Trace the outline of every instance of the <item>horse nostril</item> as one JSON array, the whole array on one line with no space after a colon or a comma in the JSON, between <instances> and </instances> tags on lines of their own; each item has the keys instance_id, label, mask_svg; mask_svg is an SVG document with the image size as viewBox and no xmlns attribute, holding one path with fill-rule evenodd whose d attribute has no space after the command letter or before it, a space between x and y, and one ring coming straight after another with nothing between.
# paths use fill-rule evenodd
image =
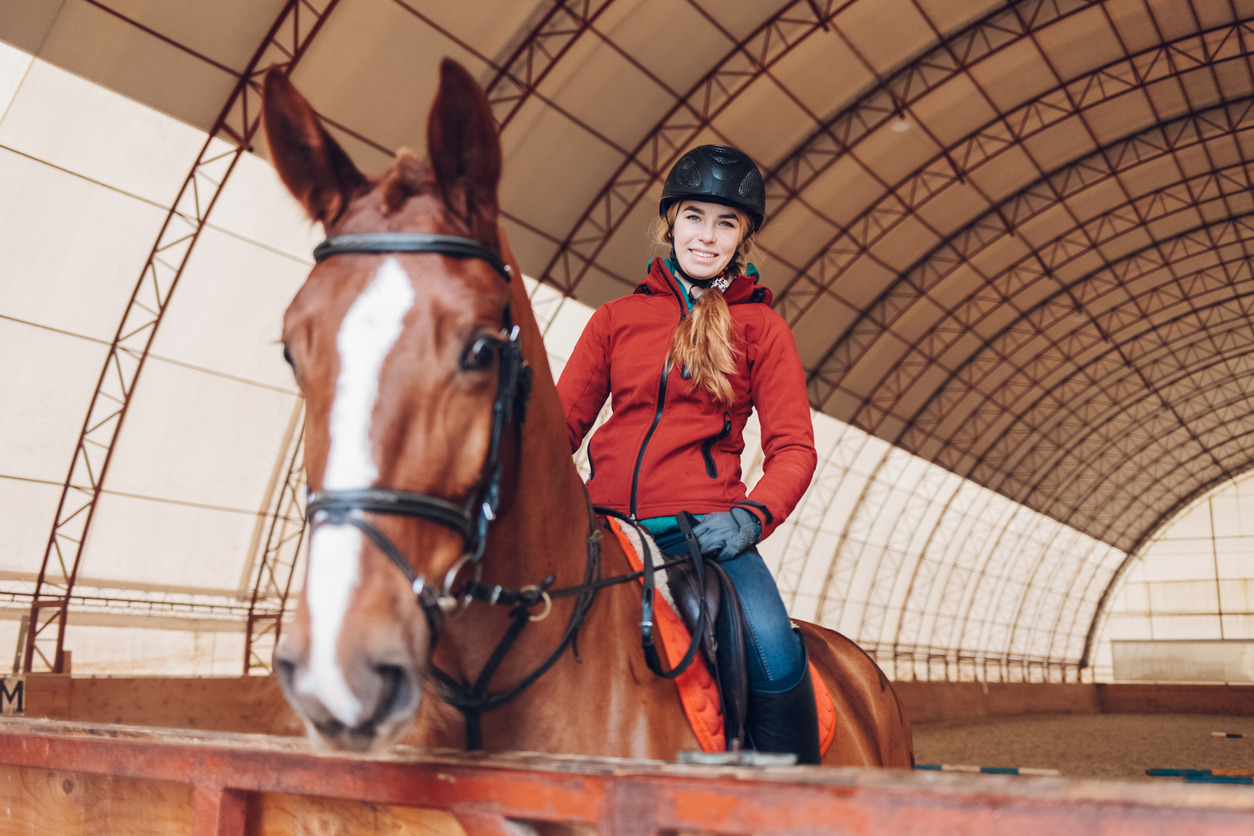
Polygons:
<instances>
[{"instance_id":1,"label":"horse nostril","mask_svg":"<svg viewBox=\"0 0 1254 836\"><path fill-rule=\"evenodd\" d=\"M375 669L381 680L381 689L380 696L372 720L377 723L381 722L396 711L405 708L409 704L412 694L413 685L411 679L401 667L390 665L379 665Z\"/></svg>"},{"instance_id":2,"label":"horse nostril","mask_svg":"<svg viewBox=\"0 0 1254 836\"><path fill-rule=\"evenodd\" d=\"M283 659L279 659L276 657L274 661L275 672L280 684L284 690L290 693L294 683L295 671L296 666L293 662Z\"/></svg>"}]
</instances>

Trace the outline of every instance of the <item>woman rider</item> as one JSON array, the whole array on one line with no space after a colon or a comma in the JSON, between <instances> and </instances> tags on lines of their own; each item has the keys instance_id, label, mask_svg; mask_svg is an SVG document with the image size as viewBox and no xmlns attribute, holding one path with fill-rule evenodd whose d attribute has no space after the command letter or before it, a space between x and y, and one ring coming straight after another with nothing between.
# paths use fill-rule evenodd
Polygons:
<instances>
[{"instance_id":1,"label":"woman rider","mask_svg":"<svg viewBox=\"0 0 1254 836\"><path fill-rule=\"evenodd\" d=\"M757 285L757 270L745 261L765 214L763 180L752 160L736 149L708 144L687 152L670 171L663 190L656 230L670 256L651 260L646 279L632 295L601 305L590 320L558 382L573 450L577 450L609 395L614 413L591 439L589 491L594 503L631 515L648 528L664 553L687 553L675 515L685 509L701 518L694 531L704 554L714 554L737 587L748 623L749 713L746 724L752 746L759 751L796 753L801 763L819 763L816 711L804 646L792 628L778 589L755 545L774 530L794 508L811 480L817 462L802 366L788 325L770 308L771 290ZM742 431L753 408L758 410L764 456L763 476L750 493L741 480ZM722 645L730 639L725 617L715 626Z\"/></svg>"}]
</instances>

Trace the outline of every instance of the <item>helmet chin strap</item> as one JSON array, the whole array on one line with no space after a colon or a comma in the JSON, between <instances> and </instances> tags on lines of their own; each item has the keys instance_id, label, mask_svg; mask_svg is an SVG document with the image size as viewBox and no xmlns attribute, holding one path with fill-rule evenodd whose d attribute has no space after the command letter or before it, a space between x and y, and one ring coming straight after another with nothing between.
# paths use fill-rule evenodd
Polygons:
<instances>
[{"instance_id":1,"label":"helmet chin strap","mask_svg":"<svg viewBox=\"0 0 1254 836\"><path fill-rule=\"evenodd\" d=\"M693 278L684 270L677 256L676 250L672 244L670 252L670 261L683 280L690 284L703 289L714 287L720 290L725 290L730 283L730 278L727 274L731 268L732 262L717 276L704 279Z\"/></svg>"}]
</instances>

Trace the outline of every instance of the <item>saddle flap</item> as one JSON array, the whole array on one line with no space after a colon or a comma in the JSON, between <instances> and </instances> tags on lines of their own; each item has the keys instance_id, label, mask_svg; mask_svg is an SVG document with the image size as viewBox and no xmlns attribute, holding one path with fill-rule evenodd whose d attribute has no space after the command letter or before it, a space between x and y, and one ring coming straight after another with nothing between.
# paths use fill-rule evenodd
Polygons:
<instances>
[{"instance_id":1,"label":"saddle flap","mask_svg":"<svg viewBox=\"0 0 1254 836\"><path fill-rule=\"evenodd\" d=\"M704 564L705 596L707 611L707 627L702 639L702 648L719 684L722 701L727 741L743 741L745 720L748 708L748 671L745 647L745 629L740 599L733 583L721 566L713 560L706 560ZM699 618L696 573L690 563L670 565L666 570L668 585L676 607L690 632L694 630ZM715 627L720 617L729 619L731 641L720 646L715 638Z\"/></svg>"},{"instance_id":2,"label":"saddle flap","mask_svg":"<svg viewBox=\"0 0 1254 836\"><path fill-rule=\"evenodd\" d=\"M710 575L717 577L721 586L725 613L724 617L729 621L730 647L719 647L719 680L723 703L726 736L729 741L745 741L745 724L748 713L748 666L746 636L748 630L740 598L733 582L721 565L714 561L708 561L706 565Z\"/></svg>"},{"instance_id":3,"label":"saddle flap","mask_svg":"<svg viewBox=\"0 0 1254 836\"><path fill-rule=\"evenodd\" d=\"M694 631L699 621L700 598L697 591L697 576L691 563L679 563L666 568L667 584L675 605L690 632ZM702 593L705 600L706 614L706 634L703 638L703 646L707 654L707 658L713 659L715 646L713 639L713 627L719 611L721 601L720 584L715 574L707 571L704 578L705 588Z\"/></svg>"}]
</instances>

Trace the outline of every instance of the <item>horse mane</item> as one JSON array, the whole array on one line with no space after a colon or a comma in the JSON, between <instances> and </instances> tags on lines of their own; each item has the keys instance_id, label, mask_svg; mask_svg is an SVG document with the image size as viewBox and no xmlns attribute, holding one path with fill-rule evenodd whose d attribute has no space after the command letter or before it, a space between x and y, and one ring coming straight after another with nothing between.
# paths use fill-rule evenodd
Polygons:
<instances>
[{"instance_id":1,"label":"horse mane","mask_svg":"<svg viewBox=\"0 0 1254 836\"><path fill-rule=\"evenodd\" d=\"M382 191L384 216L390 215L398 210L408 198L435 191L435 185L431 167L427 162L420 160L409 148L401 148L397 153L393 165L380 177L379 186Z\"/></svg>"},{"instance_id":2,"label":"horse mane","mask_svg":"<svg viewBox=\"0 0 1254 836\"><path fill-rule=\"evenodd\" d=\"M495 222L495 204L480 207L470 201L464 181L460 181L443 190L431 162L419 159L409 148L402 148L397 152L393 165L375 182L382 195L382 214L387 217L397 212L412 197L429 195L442 200L450 213L466 225L466 231L470 236L481 240L491 248L500 251Z\"/></svg>"}]
</instances>

